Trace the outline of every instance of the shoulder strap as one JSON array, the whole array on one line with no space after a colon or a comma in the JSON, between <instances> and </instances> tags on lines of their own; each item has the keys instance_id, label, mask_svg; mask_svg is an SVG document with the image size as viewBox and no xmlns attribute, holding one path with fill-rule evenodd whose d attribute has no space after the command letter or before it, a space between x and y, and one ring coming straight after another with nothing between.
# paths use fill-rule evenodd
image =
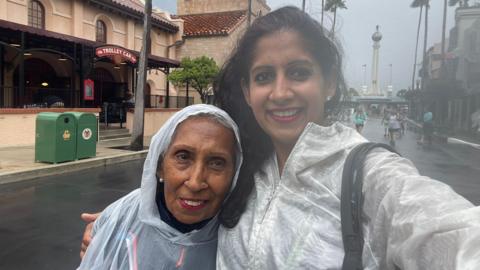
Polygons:
<instances>
[{"instance_id":1,"label":"shoulder strap","mask_svg":"<svg viewBox=\"0 0 480 270\"><path fill-rule=\"evenodd\" d=\"M363 269L362 260L362 254L364 242L361 224L363 198L362 194L363 176L363 165L367 154L373 149L379 147L384 148L390 151L398 154L393 148L388 145L379 143L368 142L359 145L353 148L347 157L344 166L342 178L341 195L341 222L342 236L345 254L343 262L342 270L359 270Z\"/></svg>"}]
</instances>

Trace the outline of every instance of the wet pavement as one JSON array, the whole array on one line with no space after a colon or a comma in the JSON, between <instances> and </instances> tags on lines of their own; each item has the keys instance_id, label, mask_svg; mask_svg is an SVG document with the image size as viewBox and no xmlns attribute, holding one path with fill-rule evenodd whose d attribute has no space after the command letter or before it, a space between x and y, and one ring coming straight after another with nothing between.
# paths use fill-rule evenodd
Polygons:
<instances>
[{"instance_id":1,"label":"wet pavement","mask_svg":"<svg viewBox=\"0 0 480 270\"><path fill-rule=\"evenodd\" d=\"M98 211L125 194L138 187L140 183L142 160L138 160L115 165L39 179L34 181L0 185L0 256L0 269L23 269L27 270L75 269L79 262L79 247L84 226L78 215L85 211ZM422 174L427 175L451 185L458 192L476 204L480 204L480 151L467 146L444 144L435 144L430 148L424 148L416 144L417 135L408 131L401 139L397 140L396 147L401 154L412 160ZM369 140L388 143L383 136L383 129L378 119L369 119L363 133Z\"/></svg>"},{"instance_id":2,"label":"wet pavement","mask_svg":"<svg viewBox=\"0 0 480 270\"><path fill-rule=\"evenodd\" d=\"M432 146L424 147L418 144L419 135L412 132L406 131L406 134L396 141L396 150L405 157L411 160L422 174L443 182L451 186L455 191L468 199L476 205L480 205L480 150L466 145L440 143L435 141ZM379 119L369 119L365 127L363 134L369 140L388 144L389 141L383 136L384 132Z\"/></svg>"},{"instance_id":3,"label":"wet pavement","mask_svg":"<svg viewBox=\"0 0 480 270\"><path fill-rule=\"evenodd\" d=\"M112 202L139 186L143 160L138 160L107 167L103 167L61 175L56 177L48 177L34 181L0 185L0 249L0 269L49 269L75 269L79 262L79 247L84 226L79 216L83 211L97 211L102 209Z\"/></svg>"}]
</instances>

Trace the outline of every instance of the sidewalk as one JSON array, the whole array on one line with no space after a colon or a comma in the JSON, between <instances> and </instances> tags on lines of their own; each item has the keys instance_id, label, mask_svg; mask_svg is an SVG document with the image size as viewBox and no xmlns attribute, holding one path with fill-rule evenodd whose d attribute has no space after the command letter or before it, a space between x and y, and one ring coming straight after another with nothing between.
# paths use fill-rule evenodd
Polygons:
<instances>
[{"instance_id":1,"label":"sidewalk","mask_svg":"<svg viewBox=\"0 0 480 270\"><path fill-rule=\"evenodd\" d=\"M96 157L73 161L55 164L43 163L38 163L34 162L34 157L35 149L34 145L29 146L11 147L0 148L0 184L10 183L42 177L81 170L89 168L103 166L145 158L147 154L148 150L137 151L133 151L111 148L129 145L129 139L113 139L111 140L101 141L97 142ZM145 138L145 145L149 144L150 138Z\"/></svg>"},{"instance_id":2,"label":"sidewalk","mask_svg":"<svg viewBox=\"0 0 480 270\"><path fill-rule=\"evenodd\" d=\"M460 144L469 146L480 150L480 144L477 140L463 136L464 137L458 136L448 136L444 134L442 134L438 132L434 132L434 137L439 140L450 144ZM408 124L409 128L413 128L415 132L420 133L422 132L422 125L410 119L407 119Z\"/></svg>"}]
</instances>

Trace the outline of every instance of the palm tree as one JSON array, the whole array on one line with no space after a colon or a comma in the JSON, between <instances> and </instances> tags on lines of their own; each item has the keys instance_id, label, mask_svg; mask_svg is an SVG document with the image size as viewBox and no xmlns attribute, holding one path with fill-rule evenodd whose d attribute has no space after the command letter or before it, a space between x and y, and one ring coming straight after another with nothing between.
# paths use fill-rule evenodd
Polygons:
<instances>
[{"instance_id":1,"label":"palm tree","mask_svg":"<svg viewBox=\"0 0 480 270\"><path fill-rule=\"evenodd\" d=\"M132 137L130 145L130 149L138 151L143 149L144 119L144 91L146 82L148 57L148 53L150 52L150 38L151 24L152 4L152 0L145 0L144 16L143 39L139 62L139 72L137 76L137 80L138 84L135 93L135 107L133 124Z\"/></svg>"},{"instance_id":2,"label":"palm tree","mask_svg":"<svg viewBox=\"0 0 480 270\"><path fill-rule=\"evenodd\" d=\"M334 18L331 33L332 38L334 38L334 35L336 20L337 9L347 9L345 2L345 0L327 0L326 4L325 5L325 10L328 11L333 12L334 14Z\"/></svg>"},{"instance_id":3,"label":"palm tree","mask_svg":"<svg viewBox=\"0 0 480 270\"><path fill-rule=\"evenodd\" d=\"M469 0L449 0L449 6L454 6L458 4L459 4L460 7L467 7L469 6L468 1Z\"/></svg>"},{"instance_id":4,"label":"palm tree","mask_svg":"<svg viewBox=\"0 0 480 270\"><path fill-rule=\"evenodd\" d=\"M424 25L424 42L422 63L421 90L424 90L426 71L427 65L426 67L427 49L428 28L428 18L429 0L414 0L411 5L411 7L414 7L425 6L425 13L424 18L425 16Z\"/></svg>"},{"instance_id":5,"label":"palm tree","mask_svg":"<svg viewBox=\"0 0 480 270\"><path fill-rule=\"evenodd\" d=\"M414 61L413 65L412 84L412 90L416 89L415 88L415 83L416 71L417 63L418 47L419 39L421 24L423 8L423 4L422 4L415 2L411 4L411 7L417 7L419 6L420 8L418 25L417 30L416 43Z\"/></svg>"},{"instance_id":6,"label":"palm tree","mask_svg":"<svg viewBox=\"0 0 480 270\"><path fill-rule=\"evenodd\" d=\"M443 18L442 31L441 51L441 70L440 68L441 73L444 73L445 51L445 45L446 37L445 39L446 29L447 10L447 0L444 0ZM453 0L449 0L451 1Z\"/></svg>"},{"instance_id":7,"label":"palm tree","mask_svg":"<svg viewBox=\"0 0 480 270\"><path fill-rule=\"evenodd\" d=\"M322 7L320 8L322 8L321 13L321 26L323 26L324 14L325 0L322 0L322 5L321 3Z\"/></svg>"}]
</instances>

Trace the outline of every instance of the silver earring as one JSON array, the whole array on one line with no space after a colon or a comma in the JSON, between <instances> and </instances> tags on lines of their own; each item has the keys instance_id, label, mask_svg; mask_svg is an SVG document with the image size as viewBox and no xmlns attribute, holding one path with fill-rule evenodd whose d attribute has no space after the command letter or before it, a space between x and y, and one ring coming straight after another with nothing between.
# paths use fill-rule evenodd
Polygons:
<instances>
[{"instance_id":1,"label":"silver earring","mask_svg":"<svg viewBox=\"0 0 480 270\"><path fill-rule=\"evenodd\" d=\"M163 178L158 178L158 182L162 183L163 182L164 182Z\"/></svg>"}]
</instances>

